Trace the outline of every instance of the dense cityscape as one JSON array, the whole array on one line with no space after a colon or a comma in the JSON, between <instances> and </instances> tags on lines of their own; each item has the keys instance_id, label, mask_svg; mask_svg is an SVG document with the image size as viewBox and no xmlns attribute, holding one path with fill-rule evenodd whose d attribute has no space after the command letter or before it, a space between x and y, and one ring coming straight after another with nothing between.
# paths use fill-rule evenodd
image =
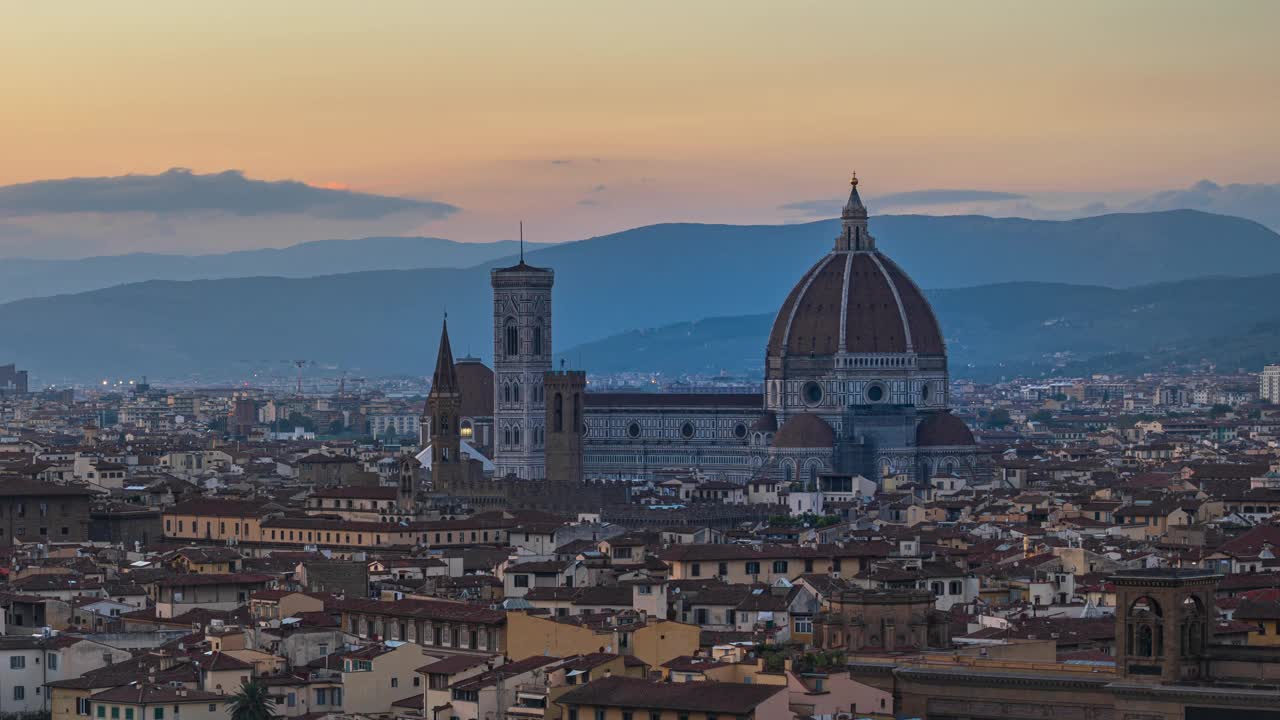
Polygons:
<instances>
[{"instance_id":1,"label":"dense cityscape","mask_svg":"<svg viewBox=\"0 0 1280 720\"><path fill-rule=\"evenodd\" d=\"M1233 0L920 1L421 2L63 0L0 3L0 670L0 720L1280 720L1280 51L1280 2Z\"/></svg>"},{"instance_id":2,"label":"dense cityscape","mask_svg":"<svg viewBox=\"0 0 1280 720\"><path fill-rule=\"evenodd\" d=\"M74 720L78 716L131 720L211 718L258 709L281 717L438 720L660 718L1044 717L1264 717L1280 676L1280 369L1017 380L988 385L949 376L943 330L915 285L874 242L855 176L833 247L800 279L778 313L766 350L765 379L605 375L552 366L553 270L524 262L492 269L494 364L455 355L443 315L436 358L419 378L340 380L328 392L304 380L300 361L294 386L157 387L140 378L80 387L33 387L28 369L0 366L0 497L6 578L0 714Z\"/></svg>"}]
</instances>

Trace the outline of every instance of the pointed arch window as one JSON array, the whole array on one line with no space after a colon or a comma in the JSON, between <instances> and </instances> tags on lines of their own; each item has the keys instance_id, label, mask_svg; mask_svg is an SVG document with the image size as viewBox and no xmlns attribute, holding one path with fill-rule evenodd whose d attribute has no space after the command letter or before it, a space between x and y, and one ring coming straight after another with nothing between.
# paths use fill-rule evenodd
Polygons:
<instances>
[{"instance_id":1,"label":"pointed arch window","mask_svg":"<svg viewBox=\"0 0 1280 720\"><path fill-rule=\"evenodd\" d=\"M520 395L521 391L519 382L513 382L512 385L512 397L513 401L519 403L520 401Z\"/></svg>"},{"instance_id":2,"label":"pointed arch window","mask_svg":"<svg viewBox=\"0 0 1280 720\"><path fill-rule=\"evenodd\" d=\"M544 342L543 335L543 329L540 323L533 328L533 354L540 357L543 353L543 346Z\"/></svg>"},{"instance_id":3,"label":"pointed arch window","mask_svg":"<svg viewBox=\"0 0 1280 720\"><path fill-rule=\"evenodd\" d=\"M517 324L515 318L508 318L505 323L504 331L505 343L505 354L509 357L516 357L519 353L519 341Z\"/></svg>"}]
</instances>

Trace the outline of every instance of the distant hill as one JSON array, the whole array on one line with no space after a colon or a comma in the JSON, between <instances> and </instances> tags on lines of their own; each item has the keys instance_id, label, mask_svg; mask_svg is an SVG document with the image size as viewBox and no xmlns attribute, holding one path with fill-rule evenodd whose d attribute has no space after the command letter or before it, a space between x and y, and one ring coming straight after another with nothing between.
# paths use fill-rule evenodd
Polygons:
<instances>
[{"instance_id":1,"label":"distant hill","mask_svg":"<svg viewBox=\"0 0 1280 720\"><path fill-rule=\"evenodd\" d=\"M887 252L911 272L923 288L959 287L1015 280L1076 283L1123 287L1209 275L1249 275L1280 271L1280 235L1252 221L1188 210L1150 213L1114 214L1069 221L1042 221L974 216L881 216L872 218L872 229ZM186 280L265 276L297 278L351 272L421 268L469 268L516 254L516 242L468 243L425 237L376 237L356 240L322 240L289 247L197 256L138 254L69 260L0 260L0 302L83 291L148 280ZM597 269L636 265L652 272L645 279L661 279L676 258L694 270L708 269L714 292L735 293L735 286L763 290L761 311L776 306L794 278L829 248L839 225L833 220L782 226L659 224L561 245L526 244L531 256L560 270L562 278L586 279L591 291L608 291L616 286L607 272L597 275ZM672 322L699 314L683 309L667 318ZM617 325L592 331L613 332Z\"/></svg>"},{"instance_id":2,"label":"distant hill","mask_svg":"<svg viewBox=\"0 0 1280 720\"><path fill-rule=\"evenodd\" d=\"M1125 289L1043 283L1010 283L927 292L946 334L953 375L984 378L1065 370L1069 372L1141 371L1206 360L1231 368L1256 368L1280 358L1280 306L1267 300L1280 285L1280 274L1247 278L1204 278ZM763 348L775 315L768 313L673 324L649 330L635 330L567 349L567 354L596 372L638 372L761 374L763 365Z\"/></svg>"},{"instance_id":3,"label":"distant hill","mask_svg":"<svg viewBox=\"0 0 1280 720\"><path fill-rule=\"evenodd\" d=\"M1065 222L910 216L872 218L872 229L885 249L925 288L989 287L931 292L957 362L979 366L1061 350L1087 355L1148 346L1147 337L1183 341L1208 333L1227 334L1271 319L1275 279L1179 284L1187 298L1154 288L1107 289L1185 280L1198 274L1251 275L1280 272L1280 236L1253 222L1189 211L1110 216ZM40 381L101 376L172 377L193 371L217 378L250 377L254 369L298 357L373 373L427 373L443 309L448 308L455 351L489 357L492 343L488 269L510 258L470 267L357 272L302 278L254 277L180 282L153 280L77 294L23 300L0 305L0 360L31 368ZM531 251L527 261L555 269L555 347L581 353L588 370L615 367L624 347L588 359L589 343L635 328L659 328L693 319L771 315L799 276L830 248L835 222L783 226L657 225ZM674 342L665 353L682 365L760 363L763 344L748 331L729 329L709 347L738 345L732 356L715 360ZM1157 293L1156 308L1143 317L1144 293ZM715 330L719 321L705 321L692 336Z\"/></svg>"},{"instance_id":4,"label":"distant hill","mask_svg":"<svg viewBox=\"0 0 1280 720\"><path fill-rule=\"evenodd\" d=\"M192 256L143 253L68 260L0 259L0 303L25 298L80 292L129 283L157 279L186 280L258 276L305 277L358 271L434 267L469 267L495 259L516 254L520 246L516 240L484 243L464 243L429 237L373 237L353 240L325 240L303 243L279 249L265 249ZM526 248L532 250L546 245L527 243Z\"/></svg>"}]
</instances>

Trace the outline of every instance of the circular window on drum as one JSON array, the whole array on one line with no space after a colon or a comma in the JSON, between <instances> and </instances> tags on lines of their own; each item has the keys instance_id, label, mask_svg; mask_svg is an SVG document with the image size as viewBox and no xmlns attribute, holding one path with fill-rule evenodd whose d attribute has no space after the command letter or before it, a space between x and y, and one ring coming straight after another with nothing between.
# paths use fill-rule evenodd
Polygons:
<instances>
[{"instance_id":1,"label":"circular window on drum","mask_svg":"<svg viewBox=\"0 0 1280 720\"><path fill-rule=\"evenodd\" d=\"M878 382L874 382L867 385L864 392L867 401L873 403L879 403L884 401L887 396L887 390L883 383Z\"/></svg>"},{"instance_id":2,"label":"circular window on drum","mask_svg":"<svg viewBox=\"0 0 1280 720\"><path fill-rule=\"evenodd\" d=\"M920 401L922 404L930 402L932 394L930 384L926 382L920 387Z\"/></svg>"},{"instance_id":3,"label":"circular window on drum","mask_svg":"<svg viewBox=\"0 0 1280 720\"><path fill-rule=\"evenodd\" d=\"M682 438L689 439L693 437L695 433L695 427L691 422L685 421L680 428L680 434Z\"/></svg>"},{"instance_id":4,"label":"circular window on drum","mask_svg":"<svg viewBox=\"0 0 1280 720\"><path fill-rule=\"evenodd\" d=\"M733 433L737 439L745 439L748 433L748 427L743 423L739 423L734 426Z\"/></svg>"},{"instance_id":5,"label":"circular window on drum","mask_svg":"<svg viewBox=\"0 0 1280 720\"><path fill-rule=\"evenodd\" d=\"M633 421L628 424L626 432L629 437L633 439L640 437L641 432L641 428L638 422Z\"/></svg>"},{"instance_id":6,"label":"circular window on drum","mask_svg":"<svg viewBox=\"0 0 1280 720\"><path fill-rule=\"evenodd\" d=\"M823 399L824 393L822 385L815 381L809 381L804 384L802 388L802 395L804 403L811 407L819 405Z\"/></svg>"}]
</instances>

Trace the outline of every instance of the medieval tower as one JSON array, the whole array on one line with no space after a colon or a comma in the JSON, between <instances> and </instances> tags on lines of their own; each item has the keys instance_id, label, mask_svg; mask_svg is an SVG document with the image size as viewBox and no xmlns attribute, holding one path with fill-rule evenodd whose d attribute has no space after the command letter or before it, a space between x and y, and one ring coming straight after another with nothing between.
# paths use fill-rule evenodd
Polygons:
<instances>
[{"instance_id":1,"label":"medieval tower","mask_svg":"<svg viewBox=\"0 0 1280 720\"><path fill-rule=\"evenodd\" d=\"M551 310L554 271L525 264L523 256L516 266L491 270L494 307L493 322L494 344L494 455L495 477L515 476L524 479L544 479L546 475L544 457L546 422L546 398L543 386L544 375L551 369Z\"/></svg>"},{"instance_id":2,"label":"medieval tower","mask_svg":"<svg viewBox=\"0 0 1280 720\"><path fill-rule=\"evenodd\" d=\"M562 371L551 371L545 375L544 386L547 399L545 425L546 430L545 453L546 478L550 481L576 483L583 481L583 443L584 435L583 408L586 389L586 373L582 371Z\"/></svg>"}]
</instances>

